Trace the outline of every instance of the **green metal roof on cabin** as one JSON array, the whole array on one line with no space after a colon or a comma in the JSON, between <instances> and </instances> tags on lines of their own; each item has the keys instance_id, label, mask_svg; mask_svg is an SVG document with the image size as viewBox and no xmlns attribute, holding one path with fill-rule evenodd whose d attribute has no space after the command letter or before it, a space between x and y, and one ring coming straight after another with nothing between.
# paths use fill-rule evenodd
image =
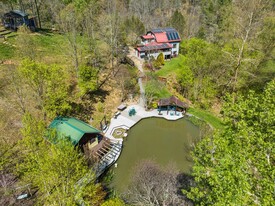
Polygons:
<instances>
[{"instance_id":1,"label":"green metal roof on cabin","mask_svg":"<svg viewBox=\"0 0 275 206\"><path fill-rule=\"evenodd\" d=\"M54 129L57 131L57 137L60 138L64 137L69 137L74 146L75 145L80 141L84 134L89 133L87 134L100 133L101 131L96 129L88 124L75 118L70 117L58 117L54 119L50 125L49 128Z\"/></svg>"}]
</instances>

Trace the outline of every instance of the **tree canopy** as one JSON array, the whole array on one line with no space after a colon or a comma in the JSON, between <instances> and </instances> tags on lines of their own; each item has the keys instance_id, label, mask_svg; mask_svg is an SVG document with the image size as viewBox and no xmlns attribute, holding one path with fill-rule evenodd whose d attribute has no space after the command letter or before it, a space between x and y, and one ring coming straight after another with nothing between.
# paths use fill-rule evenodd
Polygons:
<instances>
[{"instance_id":1,"label":"tree canopy","mask_svg":"<svg viewBox=\"0 0 275 206\"><path fill-rule=\"evenodd\" d=\"M275 134L274 130L275 114L275 81L271 81L267 86L262 94L256 94L252 91L245 97L239 95L234 105L231 100L227 101L223 110L225 118L225 122L226 126L224 130L217 133L212 137L206 137L197 145L193 155L195 164L193 168L193 174L195 181L195 186L189 191L184 191L189 198L202 205L270 205L274 205L274 186L275 170L274 165L275 161L274 150Z\"/></svg>"},{"instance_id":2,"label":"tree canopy","mask_svg":"<svg viewBox=\"0 0 275 206\"><path fill-rule=\"evenodd\" d=\"M82 153L63 140L53 145L43 138L46 134L45 129L52 119L59 115L76 117L85 121L93 120L93 126L98 127L103 118L109 121L122 101L130 102L135 101L146 95L146 107L156 108L158 99L174 95L189 102L191 107L187 112L221 129L212 136L202 137L193 154L195 164L193 170L194 182L193 187L184 193L197 204L206 205L274 205L274 93L275 63L275 1L264 0L145 0L0 0L0 17L12 10L21 10L35 20L37 31L30 31L27 26L20 27L14 32L0 26L0 196L0 205L13 205L16 200L14 189L28 183L38 193L31 198L36 205L64 205L87 204L98 205L103 203L105 193L100 184L94 182L94 175L86 163ZM143 72L132 65L141 61L134 53L136 46L142 42L140 36L153 29L174 27L181 36L180 54L166 61L165 57L170 56L167 49L156 58L145 58ZM168 173L157 166L152 169L162 177L152 177L153 185L157 182L163 187L149 190L149 195L156 195L161 203L167 189L175 195L175 186L162 180ZM110 195L104 205L124 205L123 201ZM146 179L146 167L139 177L143 180ZM172 52L177 48L176 42L171 42ZM218 121L223 117L225 122L225 127ZM140 85L146 82L145 93ZM135 186L145 182L137 181ZM166 183L172 187L165 188Z\"/></svg>"},{"instance_id":3,"label":"tree canopy","mask_svg":"<svg viewBox=\"0 0 275 206\"><path fill-rule=\"evenodd\" d=\"M43 122L38 121L28 114L26 114L23 122L25 127L21 130L24 138L20 141L20 159L17 165L17 172L22 180L21 184L23 183L32 185L29 187L38 189L36 204L51 205L76 205L82 203L96 205L100 205L105 195L101 188L100 184L94 184L95 176L91 169L89 169L83 155L75 149L69 140L65 139L59 141L54 144L49 143L44 137L56 134L53 132L45 131ZM54 138L53 136L47 138Z\"/></svg>"}]
</instances>

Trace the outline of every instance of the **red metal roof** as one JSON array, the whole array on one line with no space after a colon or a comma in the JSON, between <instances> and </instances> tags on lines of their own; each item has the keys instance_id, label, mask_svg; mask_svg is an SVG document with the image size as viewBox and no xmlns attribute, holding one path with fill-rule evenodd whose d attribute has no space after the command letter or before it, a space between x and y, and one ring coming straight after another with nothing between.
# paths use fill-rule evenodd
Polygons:
<instances>
[{"instance_id":1,"label":"red metal roof","mask_svg":"<svg viewBox=\"0 0 275 206\"><path fill-rule=\"evenodd\" d=\"M167 43L168 41L167 36L165 32L161 32L163 33L154 33L156 40L158 43Z\"/></svg>"},{"instance_id":2,"label":"red metal roof","mask_svg":"<svg viewBox=\"0 0 275 206\"><path fill-rule=\"evenodd\" d=\"M150 35L145 35L141 36L143 39L154 39L154 36Z\"/></svg>"},{"instance_id":3,"label":"red metal roof","mask_svg":"<svg viewBox=\"0 0 275 206\"><path fill-rule=\"evenodd\" d=\"M156 41L159 43L163 43L176 42L180 42L181 40L181 39L177 31L173 28L159 28L157 29L152 29L152 30L147 32L147 36L148 34L152 34L156 37Z\"/></svg>"}]
</instances>

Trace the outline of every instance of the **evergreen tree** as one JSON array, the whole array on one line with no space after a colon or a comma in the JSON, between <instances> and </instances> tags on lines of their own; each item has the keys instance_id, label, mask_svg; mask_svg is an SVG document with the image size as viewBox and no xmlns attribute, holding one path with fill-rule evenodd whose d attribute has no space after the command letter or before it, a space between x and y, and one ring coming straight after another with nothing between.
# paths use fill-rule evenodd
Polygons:
<instances>
[{"instance_id":1,"label":"evergreen tree","mask_svg":"<svg viewBox=\"0 0 275 206\"><path fill-rule=\"evenodd\" d=\"M158 61L160 65L164 65L165 61L164 60L164 54L162 53L160 53L157 58L156 60Z\"/></svg>"},{"instance_id":2,"label":"evergreen tree","mask_svg":"<svg viewBox=\"0 0 275 206\"><path fill-rule=\"evenodd\" d=\"M170 25L178 31L181 36L185 35L184 34L186 21L185 23L185 21L184 17L180 11L176 10L173 14L170 20Z\"/></svg>"},{"instance_id":3,"label":"evergreen tree","mask_svg":"<svg viewBox=\"0 0 275 206\"><path fill-rule=\"evenodd\" d=\"M128 35L131 43L136 43L137 39L139 36L144 34L145 33L145 29L144 25L140 20L139 18L133 15L134 16L132 16L128 18L124 21L124 25L123 26L125 31ZM131 39L131 36L134 36L134 38L132 37Z\"/></svg>"}]
</instances>

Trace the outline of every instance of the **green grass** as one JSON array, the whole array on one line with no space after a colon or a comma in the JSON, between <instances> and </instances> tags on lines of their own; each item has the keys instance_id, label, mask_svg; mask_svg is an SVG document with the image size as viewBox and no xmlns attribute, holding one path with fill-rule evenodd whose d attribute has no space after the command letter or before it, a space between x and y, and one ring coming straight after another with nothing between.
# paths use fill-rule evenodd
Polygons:
<instances>
[{"instance_id":1,"label":"green grass","mask_svg":"<svg viewBox=\"0 0 275 206\"><path fill-rule=\"evenodd\" d=\"M184 65L185 57L182 55L180 55L176 58L174 58L170 61L166 61L164 66L158 71L155 74L158 76L166 77L170 74L176 74L178 77L179 72L183 69L184 69ZM201 119L205 121L214 127L214 128L219 129L223 128L223 125L221 120L209 112L200 109L194 108L190 108L188 111L188 112Z\"/></svg>"},{"instance_id":2,"label":"green grass","mask_svg":"<svg viewBox=\"0 0 275 206\"><path fill-rule=\"evenodd\" d=\"M64 35L57 34L51 33L47 33L43 32L45 33L32 33L31 32L30 37L34 43L37 55L38 54L46 61L61 62L63 63L67 61L65 57L67 55L68 47L68 41ZM11 44L15 45L15 47L9 46L2 43L0 43L0 60L10 59L13 58L17 58L18 56L16 55L17 41L16 36L17 38L18 34L19 33L13 32L8 36L8 42Z\"/></svg>"},{"instance_id":3,"label":"green grass","mask_svg":"<svg viewBox=\"0 0 275 206\"><path fill-rule=\"evenodd\" d=\"M63 54L67 49L68 43L66 38L64 35L56 34L46 34L48 35L43 34L41 35L34 36L34 40L36 44L36 46L46 55L50 55L48 56Z\"/></svg>"},{"instance_id":4,"label":"green grass","mask_svg":"<svg viewBox=\"0 0 275 206\"><path fill-rule=\"evenodd\" d=\"M10 58L12 58L14 54L14 50L16 50L11 46L1 43L0 44L0 60L12 59Z\"/></svg>"},{"instance_id":5,"label":"green grass","mask_svg":"<svg viewBox=\"0 0 275 206\"><path fill-rule=\"evenodd\" d=\"M112 134L113 137L118 138L123 138L125 133L126 133L126 129L122 128L118 128L114 130Z\"/></svg>"},{"instance_id":6,"label":"green grass","mask_svg":"<svg viewBox=\"0 0 275 206\"><path fill-rule=\"evenodd\" d=\"M157 76L161 76L165 77L172 73L177 73L181 70L183 61L184 61L184 57L181 55L180 55L176 58L171 59L173 60L167 61L166 61L164 66L158 71L156 73Z\"/></svg>"},{"instance_id":7,"label":"green grass","mask_svg":"<svg viewBox=\"0 0 275 206\"><path fill-rule=\"evenodd\" d=\"M222 119L220 119L212 114L210 112L195 108L190 108L188 111L188 113L192 114L197 117L207 122L215 128L218 129L222 129L224 125L223 124L221 120Z\"/></svg>"}]
</instances>

